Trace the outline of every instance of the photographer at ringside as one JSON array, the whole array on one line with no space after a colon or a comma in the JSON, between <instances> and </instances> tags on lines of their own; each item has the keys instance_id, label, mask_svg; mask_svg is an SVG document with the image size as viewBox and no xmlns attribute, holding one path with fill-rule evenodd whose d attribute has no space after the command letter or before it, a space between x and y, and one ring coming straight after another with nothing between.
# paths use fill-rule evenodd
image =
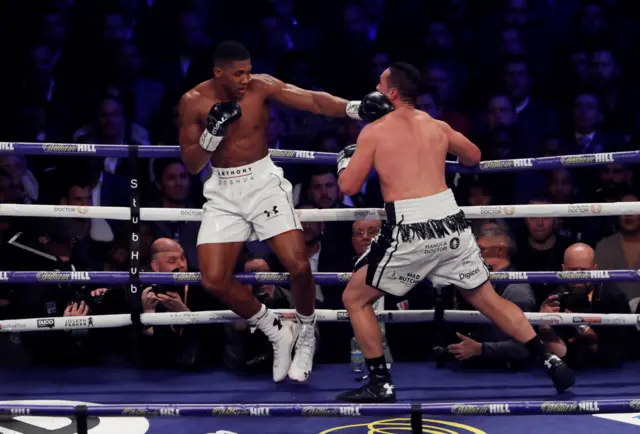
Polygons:
<instances>
[{"instance_id":1,"label":"photographer at ringside","mask_svg":"<svg viewBox=\"0 0 640 434\"><path fill-rule=\"evenodd\" d=\"M592 367L611 368L616 367L635 350L634 345L637 341L635 328L619 326L603 326L599 315L590 314L630 314L630 307L625 296L617 287L609 282L588 282L568 283L557 288L541 305L540 312L549 314L560 313L575 313L574 319L589 320L598 325L591 326L587 324L554 326L539 326L539 333L549 351L564 359L569 366L575 369ZM599 267L595 260L595 251L589 246L582 243L575 243L565 250L562 270L568 272L596 271Z\"/></svg>"},{"instance_id":2,"label":"photographer at ringside","mask_svg":"<svg viewBox=\"0 0 640 434\"><path fill-rule=\"evenodd\" d=\"M90 285L89 275L82 275L83 270L75 265L72 259L72 253L77 227L69 218L39 218L35 219L23 219L20 223L21 229L8 239L3 258L3 269L19 271L39 271L38 282L33 284L12 286L9 319L42 318L37 324L42 331L21 333L11 342L26 351L22 355L36 363L98 363L111 347L104 342L114 333L110 329L91 329L92 321L91 316L119 310L123 299L114 291ZM89 283L47 283L49 277L56 278L55 272L79 272L75 277ZM50 330L56 327L66 327L65 331ZM56 317L65 317L64 321L52 319ZM19 350L15 347L16 353L11 355L17 357ZM20 328L16 327L14 332L20 332Z\"/></svg>"},{"instance_id":3,"label":"photographer at ringside","mask_svg":"<svg viewBox=\"0 0 640 434\"><path fill-rule=\"evenodd\" d=\"M222 326L217 324L209 325L193 325L149 326L143 329L138 356L144 365L157 367L178 367L192 369L220 360L221 346L215 343L222 342ZM216 300L206 294L200 285L152 285L143 289L141 296L144 313L167 312L178 313L225 309ZM183 247L174 240L167 238L159 238L152 243L150 254L150 267L153 272L187 272L187 262Z\"/></svg>"}]
</instances>

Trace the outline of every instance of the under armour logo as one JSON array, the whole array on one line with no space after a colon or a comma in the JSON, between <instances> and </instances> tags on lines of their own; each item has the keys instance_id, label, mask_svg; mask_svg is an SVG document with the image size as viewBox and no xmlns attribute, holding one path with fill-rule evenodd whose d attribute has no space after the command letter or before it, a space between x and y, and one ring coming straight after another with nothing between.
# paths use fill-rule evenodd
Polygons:
<instances>
[{"instance_id":1,"label":"under armour logo","mask_svg":"<svg viewBox=\"0 0 640 434\"><path fill-rule=\"evenodd\" d=\"M271 216L271 214L273 214L275 215L279 213L277 206L273 206L272 211L264 210L264 214L265 213L267 218L270 218Z\"/></svg>"},{"instance_id":2,"label":"under armour logo","mask_svg":"<svg viewBox=\"0 0 640 434\"><path fill-rule=\"evenodd\" d=\"M273 327L277 327L279 331L281 328L282 330L282 324L279 318L275 318L273 323Z\"/></svg>"},{"instance_id":3,"label":"under armour logo","mask_svg":"<svg viewBox=\"0 0 640 434\"><path fill-rule=\"evenodd\" d=\"M545 360L545 362L544 363L547 368L547 369L551 369L552 368L552 364L550 360Z\"/></svg>"},{"instance_id":4,"label":"under armour logo","mask_svg":"<svg viewBox=\"0 0 640 434\"><path fill-rule=\"evenodd\" d=\"M392 395L393 393L394 386L392 384L386 383L383 386L383 387L385 390L385 394L388 395Z\"/></svg>"}]
</instances>

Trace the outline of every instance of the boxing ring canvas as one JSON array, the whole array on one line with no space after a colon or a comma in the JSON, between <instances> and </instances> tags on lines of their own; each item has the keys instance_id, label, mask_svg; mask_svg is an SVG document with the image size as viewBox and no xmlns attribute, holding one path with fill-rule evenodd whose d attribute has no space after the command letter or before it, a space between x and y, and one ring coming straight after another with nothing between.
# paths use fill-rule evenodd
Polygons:
<instances>
[{"instance_id":1,"label":"boxing ring canvas","mask_svg":"<svg viewBox=\"0 0 640 434\"><path fill-rule=\"evenodd\" d=\"M0 399L4 405L8 401L28 401L33 404L60 401L99 404L179 403L184 404L246 402L285 403L292 406L298 403L333 403L335 394L354 382L348 366L344 365L317 365L308 383L302 384L287 382L275 385L268 374L261 376L241 376L223 371L196 373L183 373L174 371L105 367L56 369L0 370ZM534 400L602 400L640 396L640 363L628 363L620 370L592 370L578 373L577 383L569 394L558 395L541 371L509 372L439 369L429 362L419 364L394 364L393 373L399 397L404 401L429 402L519 401ZM410 432L408 416L318 417L314 418L292 417L168 417L89 418L89 433L94 434L204 434L218 431L241 434L325 434L364 434L368 433L395 434ZM636 433L640 428L640 414L519 416L495 415L423 415L423 432L440 434L575 433L587 434ZM28 416L0 420L0 434L75 434L75 424L71 418L44 418Z\"/></svg>"}]
</instances>

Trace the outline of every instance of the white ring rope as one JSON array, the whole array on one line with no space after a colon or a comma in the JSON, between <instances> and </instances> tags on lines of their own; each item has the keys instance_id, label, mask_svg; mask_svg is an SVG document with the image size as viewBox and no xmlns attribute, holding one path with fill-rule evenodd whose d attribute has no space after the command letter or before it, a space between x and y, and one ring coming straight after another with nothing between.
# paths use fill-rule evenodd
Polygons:
<instances>
[{"instance_id":1,"label":"white ring rope","mask_svg":"<svg viewBox=\"0 0 640 434\"><path fill-rule=\"evenodd\" d=\"M603 216L636 215L640 214L640 202L613 202L611 203L548 204L489 206L478 206L460 207L468 219L501 218L546 217L588 217ZM124 207L113 207L17 204L0 204L0 216L33 217L94 218L99 218L117 220L130 220L130 208ZM314 221L318 222L337 221L370 220L384 220L386 215L384 209L372 208L355 208L351 209L305 209L297 211L301 221ZM140 218L144 221L202 221L203 209L149 208L140 208Z\"/></svg>"},{"instance_id":2,"label":"white ring rope","mask_svg":"<svg viewBox=\"0 0 640 434\"><path fill-rule=\"evenodd\" d=\"M0 332L17 332L59 330L68 330L123 327L132 325L131 316L127 314L107 315L35 318L0 321ZM552 313L524 313L533 325L585 325L634 326L638 325L638 315L632 314ZM151 313L141 314L141 322L148 326L207 324L235 322L245 320L231 311L221 311L182 312L178 313ZM389 323L406 323L429 322L434 320L434 310L404 310L402 311L381 311L376 314L379 321ZM478 311L466 311L444 310L444 321L472 324L491 324L491 322ZM330 310L320 309L316 311L318 322L348 322L348 314L346 310ZM291 309L275 310L284 320L295 319L295 310Z\"/></svg>"}]
</instances>

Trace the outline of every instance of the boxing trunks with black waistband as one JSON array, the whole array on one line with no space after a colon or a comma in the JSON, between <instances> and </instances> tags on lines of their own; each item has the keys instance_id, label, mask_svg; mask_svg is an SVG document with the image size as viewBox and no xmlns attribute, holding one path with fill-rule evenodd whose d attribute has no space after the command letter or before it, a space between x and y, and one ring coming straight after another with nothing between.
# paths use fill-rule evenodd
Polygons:
<instances>
[{"instance_id":1,"label":"boxing trunks with black waistband","mask_svg":"<svg viewBox=\"0 0 640 434\"><path fill-rule=\"evenodd\" d=\"M403 296L419 283L427 278L435 288L453 285L459 288L470 290L482 286L489 278L489 272L483 260L475 237L468 222L456 202L452 191L449 189L443 192L425 197L385 203L386 221L381 231L369 248L356 262L355 270L368 264L366 280L367 284L384 292L398 296Z\"/></svg>"}]
</instances>

